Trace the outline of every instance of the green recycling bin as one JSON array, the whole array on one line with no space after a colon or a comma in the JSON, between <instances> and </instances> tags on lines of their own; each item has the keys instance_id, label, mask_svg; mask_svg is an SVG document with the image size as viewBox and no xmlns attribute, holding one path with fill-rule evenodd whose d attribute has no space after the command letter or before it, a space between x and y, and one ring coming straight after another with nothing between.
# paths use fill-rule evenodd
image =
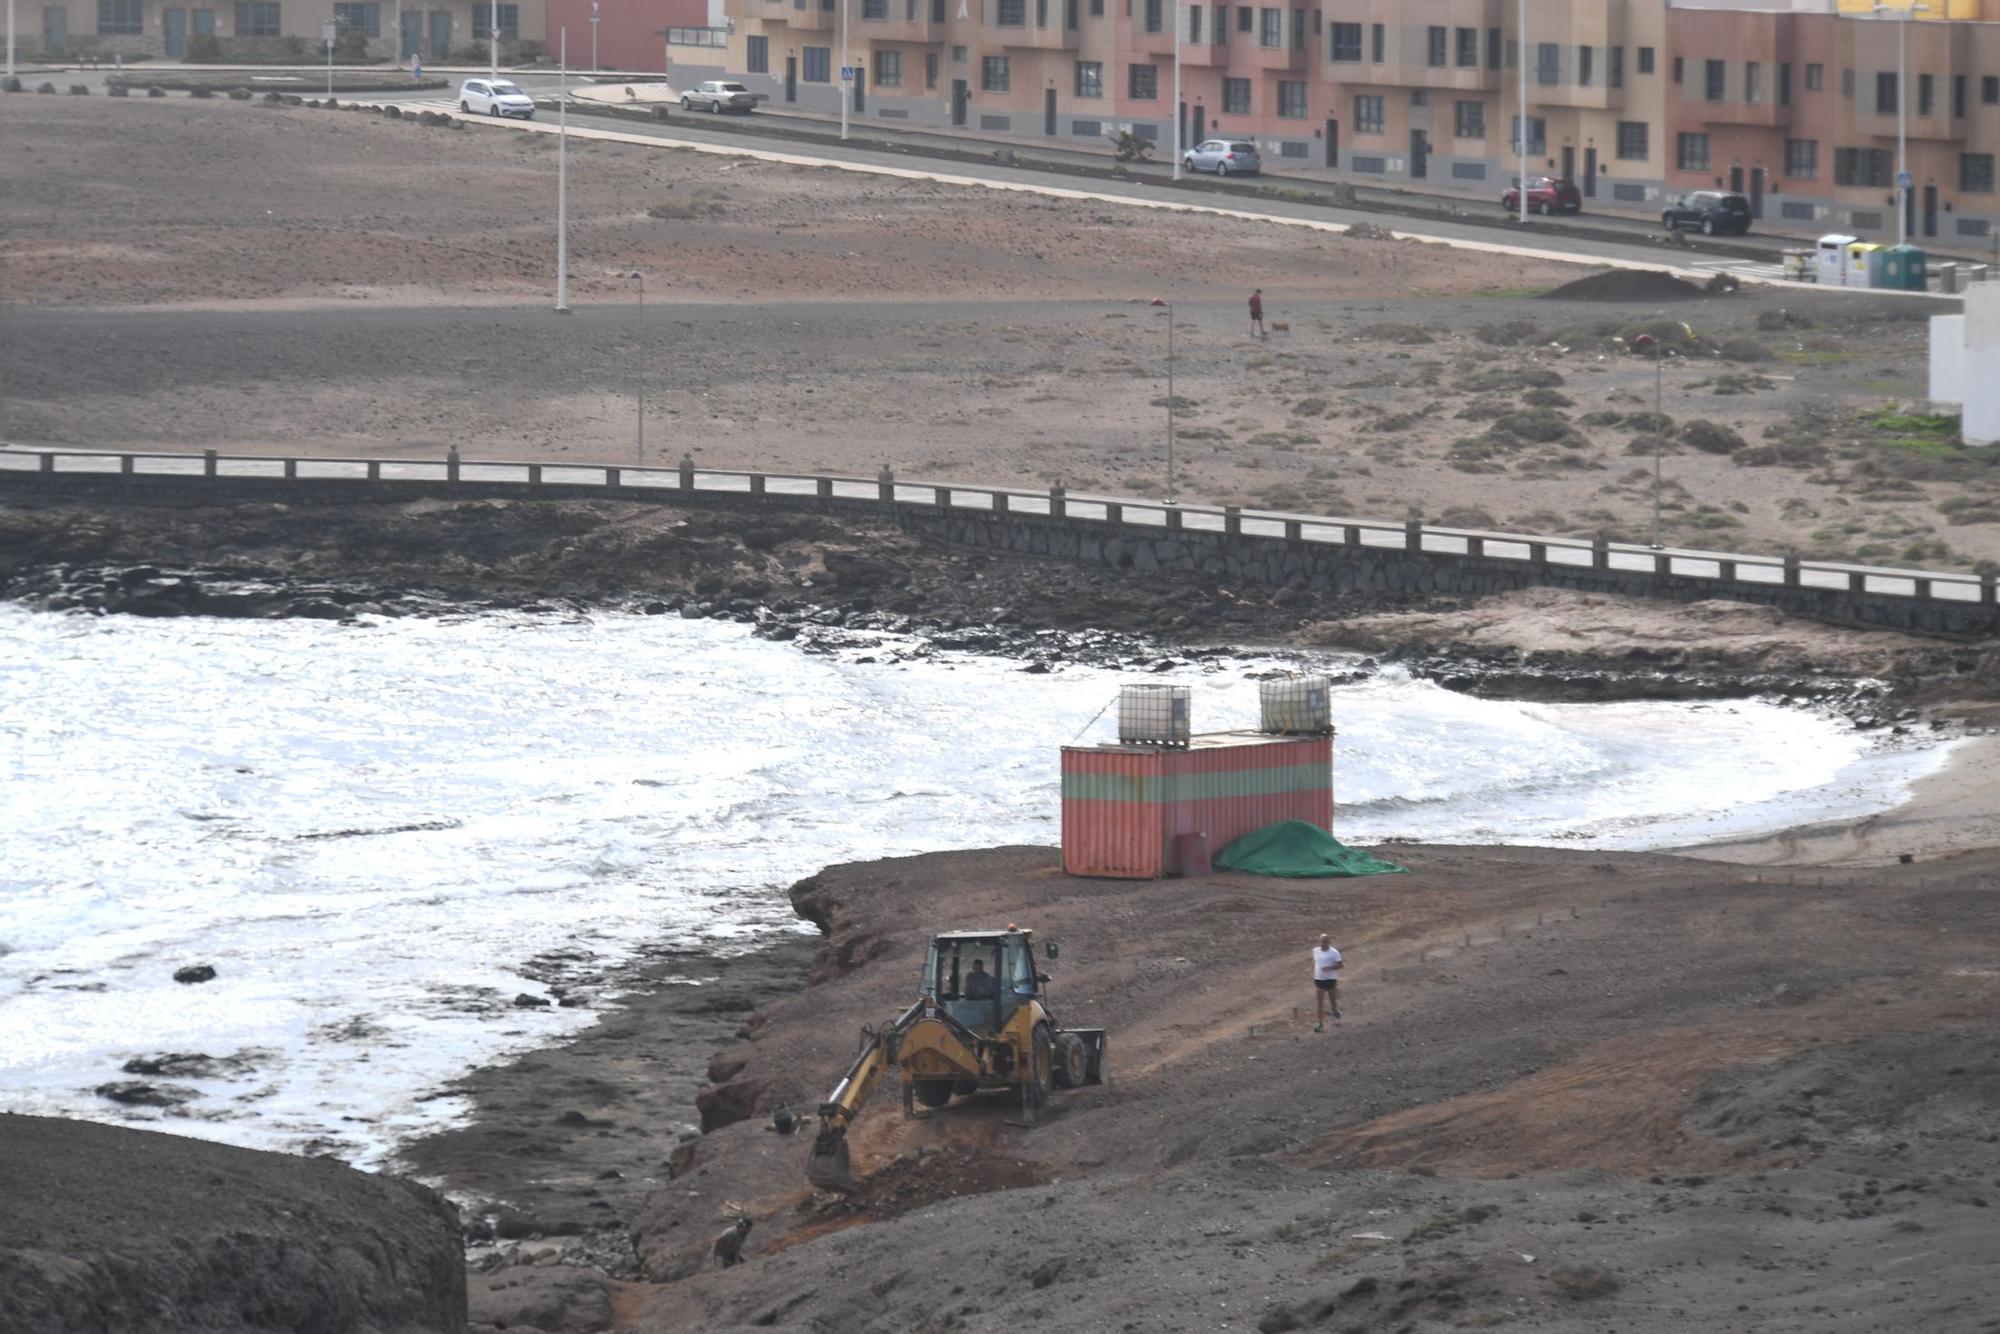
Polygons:
<instances>
[{"instance_id":1,"label":"green recycling bin","mask_svg":"<svg viewBox=\"0 0 2000 1334\"><path fill-rule=\"evenodd\" d=\"M1886 247L1869 254L1869 287L1896 290L1927 290L1927 262L1925 252L1917 247L1906 244Z\"/></svg>"}]
</instances>

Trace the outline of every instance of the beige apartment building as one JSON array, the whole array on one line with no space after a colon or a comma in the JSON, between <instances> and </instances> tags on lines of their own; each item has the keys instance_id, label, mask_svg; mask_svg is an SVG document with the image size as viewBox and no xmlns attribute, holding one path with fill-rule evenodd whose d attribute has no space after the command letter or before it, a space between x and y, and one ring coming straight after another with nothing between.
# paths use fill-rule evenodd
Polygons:
<instances>
[{"instance_id":1,"label":"beige apartment building","mask_svg":"<svg viewBox=\"0 0 2000 1334\"><path fill-rule=\"evenodd\" d=\"M108 60L117 56L183 59L210 49L225 63L231 55L287 56L315 61L324 57L323 24L332 19L340 32L360 33L372 55L403 59L414 55L434 65L487 39L494 5L473 0L230 0L211 5L192 0L65 0L37 5L30 0L15 0L20 49L55 60L91 55ZM523 50L531 54L545 49L545 0L497 4L503 51Z\"/></svg>"}]
</instances>

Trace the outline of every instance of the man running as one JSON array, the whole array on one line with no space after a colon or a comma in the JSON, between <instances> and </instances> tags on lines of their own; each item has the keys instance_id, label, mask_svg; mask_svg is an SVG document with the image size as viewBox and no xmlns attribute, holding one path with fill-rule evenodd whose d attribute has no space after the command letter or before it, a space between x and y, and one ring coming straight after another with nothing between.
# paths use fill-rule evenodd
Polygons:
<instances>
[{"instance_id":1,"label":"man running","mask_svg":"<svg viewBox=\"0 0 2000 1334\"><path fill-rule=\"evenodd\" d=\"M1329 934L1319 935L1318 946L1313 949L1314 984L1316 991L1316 1013L1315 1032L1322 1032L1326 1014L1329 1010L1334 1021L1338 1023L1342 1017L1337 1002L1338 974L1343 965L1343 957L1340 951L1332 945Z\"/></svg>"},{"instance_id":2,"label":"man running","mask_svg":"<svg viewBox=\"0 0 2000 1334\"><path fill-rule=\"evenodd\" d=\"M1252 335L1259 337L1268 337L1264 325L1261 289L1255 289L1248 299L1248 303Z\"/></svg>"}]
</instances>

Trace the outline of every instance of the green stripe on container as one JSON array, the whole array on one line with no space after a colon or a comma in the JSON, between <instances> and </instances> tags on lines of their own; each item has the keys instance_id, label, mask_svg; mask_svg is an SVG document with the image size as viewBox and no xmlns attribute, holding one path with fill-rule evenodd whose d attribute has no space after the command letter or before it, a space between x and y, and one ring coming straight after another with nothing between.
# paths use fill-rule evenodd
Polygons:
<instances>
[{"instance_id":1,"label":"green stripe on container","mask_svg":"<svg viewBox=\"0 0 2000 1334\"><path fill-rule=\"evenodd\" d=\"M1252 769L1221 773L1138 778L1125 775L1066 773L1062 779L1062 799L1067 800L1167 803L1258 796L1307 791L1331 787L1330 766L1320 763Z\"/></svg>"}]
</instances>

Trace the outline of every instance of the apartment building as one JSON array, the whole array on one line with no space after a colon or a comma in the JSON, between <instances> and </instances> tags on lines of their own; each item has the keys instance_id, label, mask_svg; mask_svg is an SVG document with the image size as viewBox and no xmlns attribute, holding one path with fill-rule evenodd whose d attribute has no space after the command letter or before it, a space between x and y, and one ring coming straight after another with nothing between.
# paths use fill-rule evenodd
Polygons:
<instances>
[{"instance_id":1,"label":"apartment building","mask_svg":"<svg viewBox=\"0 0 2000 1334\"><path fill-rule=\"evenodd\" d=\"M89 54L103 58L142 56L180 59L210 51L225 62L231 55L286 56L315 61L324 57L323 24L333 20L341 33L360 33L371 55L404 59L415 55L432 64L487 40L496 5L476 0L232 0L210 6L186 0L56 0L36 6L17 0L20 49L55 61ZM544 0L497 4L502 51L540 52L545 46Z\"/></svg>"}]
</instances>

